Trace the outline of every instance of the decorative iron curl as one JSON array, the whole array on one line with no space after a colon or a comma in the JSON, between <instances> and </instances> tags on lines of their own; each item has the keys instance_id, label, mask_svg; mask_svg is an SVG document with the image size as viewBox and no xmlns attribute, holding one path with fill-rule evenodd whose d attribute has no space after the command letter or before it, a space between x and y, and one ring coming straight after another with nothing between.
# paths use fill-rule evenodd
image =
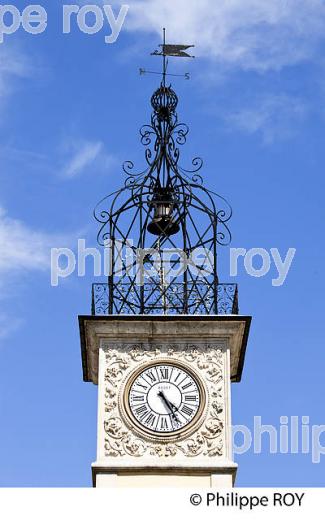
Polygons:
<instances>
[{"instance_id":1,"label":"decorative iron curl","mask_svg":"<svg viewBox=\"0 0 325 520\"><path fill-rule=\"evenodd\" d=\"M192 161L193 170L186 169L183 167L179 166L179 169L182 174L188 179L195 184L202 186L204 181L203 182L203 177L196 172L198 172L202 169L203 165L203 159L199 157L195 157Z\"/></svg>"},{"instance_id":2,"label":"decorative iron curl","mask_svg":"<svg viewBox=\"0 0 325 520\"><path fill-rule=\"evenodd\" d=\"M172 133L173 133L177 135L176 141L179 145L183 145L185 144L187 140L187 136L189 133L189 126L184 123L179 123L173 128Z\"/></svg>"},{"instance_id":3,"label":"decorative iron curl","mask_svg":"<svg viewBox=\"0 0 325 520\"><path fill-rule=\"evenodd\" d=\"M150 125L143 125L140 130L141 142L144 146L147 146L151 144L152 142L152 136L156 135L156 132L154 127Z\"/></svg>"}]
</instances>

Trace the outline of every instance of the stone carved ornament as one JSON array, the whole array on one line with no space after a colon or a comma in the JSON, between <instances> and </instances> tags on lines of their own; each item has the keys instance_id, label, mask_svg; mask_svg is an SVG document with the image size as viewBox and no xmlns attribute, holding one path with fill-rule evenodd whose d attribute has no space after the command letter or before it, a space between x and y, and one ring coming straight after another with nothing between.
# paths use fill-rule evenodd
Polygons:
<instances>
[{"instance_id":1,"label":"stone carved ornament","mask_svg":"<svg viewBox=\"0 0 325 520\"><path fill-rule=\"evenodd\" d=\"M223 349L219 346L175 345L164 346L156 345L152 346L136 344L134 345L120 345L113 348L104 347L106 360L105 381L105 419L104 424L105 434L105 455L112 457L126 456L139 457L146 455L161 457L172 457L180 453L187 457L195 457L201 455L210 457L222 456L223 451L224 413L224 390ZM186 362L196 369L205 382L207 387L209 400L207 412L203 422L196 432L181 440L155 440L148 438L143 434L139 436L129 429L122 419L119 407L119 395L122 383L128 373L145 361L159 361L160 358Z\"/></svg>"}]
</instances>

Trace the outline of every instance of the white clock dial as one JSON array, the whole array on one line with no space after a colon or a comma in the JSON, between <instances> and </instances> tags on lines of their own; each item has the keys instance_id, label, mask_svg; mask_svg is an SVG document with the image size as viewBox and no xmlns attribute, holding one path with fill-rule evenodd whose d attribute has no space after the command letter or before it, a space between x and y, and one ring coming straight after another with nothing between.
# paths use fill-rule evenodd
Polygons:
<instances>
[{"instance_id":1,"label":"white clock dial","mask_svg":"<svg viewBox=\"0 0 325 520\"><path fill-rule=\"evenodd\" d=\"M128 395L128 403L131 414L136 421L144 428L151 432L155 432L159 434L177 432L190 424L196 418L200 408L202 398L199 384L191 373L181 366L172 364L153 364L137 374L130 387Z\"/></svg>"}]
</instances>

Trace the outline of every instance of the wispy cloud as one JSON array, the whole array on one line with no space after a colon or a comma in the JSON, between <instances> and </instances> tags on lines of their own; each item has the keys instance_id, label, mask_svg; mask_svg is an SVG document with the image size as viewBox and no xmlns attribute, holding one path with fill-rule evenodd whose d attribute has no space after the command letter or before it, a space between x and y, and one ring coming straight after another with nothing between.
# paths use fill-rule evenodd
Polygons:
<instances>
[{"instance_id":1,"label":"wispy cloud","mask_svg":"<svg viewBox=\"0 0 325 520\"><path fill-rule=\"evenodd\" d=\"M251 106L247 106L238 110L230 112L223 117L230 128L234 128L248 134L261 134L264 144L270 144L277 140L285 140L290 138L295 134L301 123L305 118L308 112L308 108L303 100L283 94L281 95L267 95L257 97Z\"/></svg>"},{"instance_id":2,"label":"wispy cloud","mask_svg":"<svg viewBox=\"0 0 325 520\"><path fill-rule=\"evenodd\" d=\"M73 155L69 160L62 170L62 174L66 177L75 177L81 173L91 164L97 159L103 147L103 142L84 142L80 147Z\"/></svg>"},{"instance_id":3,"label":"wispy cloud","mask_svg":"<svg viewBox=\"0 0 325 520\"><path fill-rule=\"evenodd\" d=\"M0 107L3 103L5 98L11 94L15 84L15 80L21 78L25 78L31 75L33 69L27 56L20 50L11 48L6 45L1 45L0 62Z\"/></svg>"},{"instance_id":4,"label":"wispy cloud","mask_svg":"<svg viewBox=\"0 0 325 520\"><path fill-rule=\"evenodd\" d=\"M70 139L65 141L63 145L65 161L61 169L61 175L65 178L71 179L77 177L90 169L90 167L101 169L105 168L107 171L115 162L114 158L108 154L105 150L104 144L100 141L91 141L76 139Z\"/></svg>"},{"instance_id":5,"label":"wispy cloud","mask_svg":"<svg viewBox=\"0 0 325 520\"><path fill-rule=\"evenodd\" d=\"M23 164L24 168L34 172L41 171L43 175L45 170L48 175L59 176L63 179L73 179L78 177L87 172L109 172L113 167L118 165L117 159L112 155L108 153L103 142L70 137L59 144L59 146L53 146L48 154L42 153L37 150L20 149L11 143L0 145L0 166L7 168L9 164Z\"/></svg>"},{"instance_id":6,"label":"wispy cloud","mask_svg":"<svg viewBox=\"0 0 325 520\"><path fill-rule=\"evenodd\" d=\"M12 293L11 289L11 285L16 282L18 276L20 283L25 274L36 272L45 273L50 270L51 264L51 247L67 247L72 244L73 237L68 235L50 234L40 230L35 229L18 219L11 218L4 209L0 206L0 300L2 309L4 308L4 302L10 299ZM3 309L0 312L0 342L22 325L24 319L18 319L12 315L9 316Z\"/></svg>"},{"instance_id":7,"label":"wispy cloud","mask_svg":"<svg viewBox=\"0 0 325 520\"><path fill-rule=\"evenodd\" d=\"M67 237L56 235L52 235L32 228L20 220L9 217L4 209L0 207L0 283L4 283L8 273L28 271L45 271L50 268L50 248L64 245L67 241Z\"/></svg>"},{"instance_id":8,"label":"wispy cloud","mask_svg":"<svg viewBox=\"0 0 325 520\"><path fill-rule=\"evenodd\" d=\"M1 291L0 296L1 303L10 298L11 293L10 286L13 282L26 273L35 272L45 272L50 269L50 248L67 244L67 237L51 235L41 231L32 228L20 220L9 217L5 210L0 207L0 287ZM7 315L5 311L0 311L0 342L20 327L23 321L12 315Z\"/></svg>"},{"instance_id":9,"label":"wispy cloud","mask_svg":"<svg viewBox=\"0 0 325 520\"><path fill-rule=\"evenodd\" d=\"M12 316L7 315L9 314L4 313L0 313L0 343L7 338L13 333L20 328L20 327L23 323L23 320L19 318Z\"/></svg>"},{"instance_id":10,"label":"wispy cloud","mask_svg":"<svg viewBox=\"0 0 325 520\"><path fill-rule=\"evenodd\" d=\"M177 43L192 43L196 45L196 55L212 58L225 66L257 71L278 70L288 65L296 64L307 59L315 58L321 41L325 39L325 4L323 0L221 0L214 2L207 0L176 0L169 2L162 0L134 0L131 5L126 22L128 30L161 33L163 24L168 28L168 40Z\"/></svg>"}]
</instances>

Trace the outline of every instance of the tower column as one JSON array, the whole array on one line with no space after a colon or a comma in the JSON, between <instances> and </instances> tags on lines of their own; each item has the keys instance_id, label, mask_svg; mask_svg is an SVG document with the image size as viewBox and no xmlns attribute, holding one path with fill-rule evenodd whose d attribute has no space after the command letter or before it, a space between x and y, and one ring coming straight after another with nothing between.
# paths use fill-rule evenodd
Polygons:
<instances>
[{"instance_id":1,"label":"tower column","mask_svg":"<svg viewBox=\"0 0 325 520\"><path fill-rule=\"evenodd\" d=\"M237 466L233 460L232 452L230 383L240 380L250 322L250 318L243 316L108 316L104 317L82 316L80 322L84 379L98 385L98 414L97 459L92 466L94 487L198 486L205 487L230 487L234 484ZM173 422L174 430L168 427L167 420ZM157 399L164 391L167 398Z\"/></svg>"}]
</instances>

